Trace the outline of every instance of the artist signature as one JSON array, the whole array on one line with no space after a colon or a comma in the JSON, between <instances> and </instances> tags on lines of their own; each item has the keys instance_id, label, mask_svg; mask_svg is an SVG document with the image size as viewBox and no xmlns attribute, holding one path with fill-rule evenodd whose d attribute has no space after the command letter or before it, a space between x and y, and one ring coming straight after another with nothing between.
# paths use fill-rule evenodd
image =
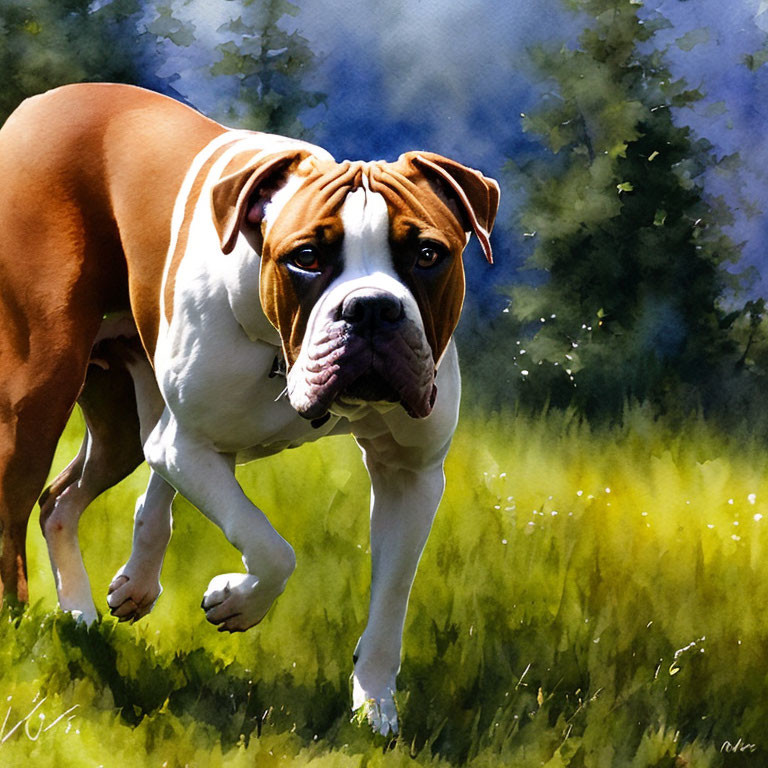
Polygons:
<instances>
[{"instance_id":1,"label":"artist signature","mask_svg":"<svg viewBox=\"0 0 768 768\"><path fill-rule=\"evenodd\" d=\"M736 742L724 741L720 748L720 753L733 754L754 753L757 749L757 744L745 742L741 737Z\"/></svg>"},{"instance_id":2,"label":"artist signature","mask_svg":"<svg viewBox=\"0 0 768 768\"><path fill-rule=\"evenodd\" d=\"M46 724L47 717L45 713L40 711L48 697L44 697L37 701L33 700L31 709L23 716L16 715L12 717L13 711L13 705L9 704L7 711L0 727L0 749L15 734L21 729L25 736L32 741L37 741L42 734L50 730L64 721L68 732L70 721L76 716L72 714L80 705L75 705L56 717ZM36 726L31 727L32 717L37 714ZM8 697L9 703L12 697Z\"/></svg>"}]
</instances>

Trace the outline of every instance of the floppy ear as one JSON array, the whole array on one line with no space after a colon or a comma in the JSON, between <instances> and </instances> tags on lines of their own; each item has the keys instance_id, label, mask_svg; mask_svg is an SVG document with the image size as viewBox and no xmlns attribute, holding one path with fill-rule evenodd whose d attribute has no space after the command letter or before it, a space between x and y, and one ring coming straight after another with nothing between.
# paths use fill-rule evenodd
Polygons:
<instances>
[{"instance_id":1,"label":"floppy ear","mask_svg":"<svg viewBox=\"0 0 768 768\"><path fill-rule=\"evenodd\" d=\"M255 197L261 191L266 199L268 192L272 192L279 185L279 181L287 172L289 168L309 154L306 150L292 149L276 153L272 153L240 170L220 180L212 187L211 198L213 220L220 240L221 250L225 253L231 252L234 247L238 234L248 212L249 206L253 207ZM249 218L254 223L259 223L260 217Z\"/></svg>"},{"instance_id":2,"label":"floppy ear","mask_svg":"<svg viewBox=\"0 0 768 768\"><path fill-rule=\"evenodd\" d=\"M499 185L494 179L486 177L480 172L437 154L425 152L406 153L410 161L428 177L436 178L453 193L472 230L478 238L488 262L493 264L493 258L489 236L493 226L498 208L500 194Z\"/></svg>"}]
</instances>

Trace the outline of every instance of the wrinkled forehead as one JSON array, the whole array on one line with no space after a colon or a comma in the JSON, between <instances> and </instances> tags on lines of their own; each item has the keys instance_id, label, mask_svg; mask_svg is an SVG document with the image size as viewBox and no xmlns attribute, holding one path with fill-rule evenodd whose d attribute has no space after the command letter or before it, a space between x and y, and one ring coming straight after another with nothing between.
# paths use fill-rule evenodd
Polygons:
<instances>
[{"instance_id":1,"label":"wrinkled forehead","mask_svg":"<svg viewBox=\"0 0 768 768\"><path fill-rule=\"evenodd\" d=\"M319 242L336 242L343 237L345 228L342 210L346 202L357 206L363 196L376 205L384 204L388 213L390 239L400 240L414 233L445 239L447 246L462 249L466 243L466 236L459 221L443 197L418 170L401 161L396 163L348 161L341 163L322 162L314 158L309 158L298 166L294 175L265 210L266 238L270 243L283 245L281 250L311 240ZM361 191L353 200L349 195Z\"/></svg>"}]
</instances>

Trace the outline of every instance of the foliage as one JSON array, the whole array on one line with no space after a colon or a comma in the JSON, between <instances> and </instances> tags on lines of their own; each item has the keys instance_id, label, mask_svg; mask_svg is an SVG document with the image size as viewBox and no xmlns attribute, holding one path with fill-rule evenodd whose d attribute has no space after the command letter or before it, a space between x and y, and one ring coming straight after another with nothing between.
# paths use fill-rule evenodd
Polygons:
<instances>
[{"instance_id":1,"label":"foliage","mask_svg":"<svg viewBox=\"0 0 768 768\"><path fill-rule=\"evenodd\" d=\"M304 82L316 59L306 40L297 31L289 32L284 29L286 19L296 15L298 7L287 0L241 0L236 3L217 3L215 12L226 11L226 20L214 31L217 44L207 43L211 50L197 42L195 25L184 8L188 3L181 0L169 0L154 6L148 30L160 40L160 51L176 70L169 76L192 102L204 101L206 114L229 125L299 137L306 133L298 117L302 110L315 107L323 101L324 94L304 88ZM178 48L186 48L185 56L178 56ZM160 70L168 74L168 63Z\"/></svg>"},{"instance_id":2,"label":"foliage","mask_svg":"<svg viewBox=\"0 0 768 768\"><path fill-rule=\"evenodd\" d=\"M748 764L765 762L767 585L763 572L768 540L768 451L745 435L721 436L703 422L690 421L679 431L635 409L625 414L624 427L595 429L562 412L535 419L466 414L447 465L448 489L418 573L406 627L399 700L403 733L396 744L385 743L350 721L348 680L354 643L365 622L368 577L366 479L353 441L339 437L243 467L241 481L297 549L298 567L286 591L260 627L240 635L223 636L205 623L198 601L210 576L239 567L239 557L204 517L181 501L175 505L175 531L163 576L165 591L151 616L135 625L117 625L111 618L88 630L54 611L56 593L38 528L30 531L33 606L20 620L0 619L0 722L0 762L46 766L190 765L445 766L718 766L735 764L723 744L757 744ZM81 524L85 556L100 606L110 577L127 556L133 502L147 477L141 471L96 502ZM74 421L55 464L61 466L79 444Z\"/></svg>"},{"instance_id":3,"label":"foliage","mask_svg":"<svg viewBox=\"0 0 768 768\"><path fill-rule=\"evenodd\" d=\"M297 32L285 32L278 23L286 15L295 15L299 8L286 0L244 0L240 15L222 28L231 38L217 47L219 58L210 71L214 77L231 76L238 79L237 99L230 108L231 117L237 124L290 136L298 137L304 132L297 115L305 108L317 106L324 98L322 94L304 89L301 80L313 62L314 56L306 40Z\"/></svg>"},{"instance_id":4,"label":"foliage","mask_svg":"<svg viewBox=\"0 0 768 768\"><path fill-rule=\"evenodd\" d=\"M661 16L640 15L640 4L631 0L573 0L568 4L595 19L581 36L578 47L533 51L534 66L552 87L540 106L523 118L524 130L538 136L550 154L510 164L513 179L525 189L528 199L519 220L535 244L527 266L546 274L546 280L511 287L511 311L518 322L528 324L532 337L507 349L525 384L518 389L524 404L572 404L587 415L619 415L626 400L650 400L664 407L724 406L720 382L745 376L744 349L732 325L751 309L730 312L725 306L741 283L732 268L741 251L720 229L732 221L726 204L706 197L701 180L705 169L734 162L734 158L717 159L710 144L674 121L671 109L691 104L701 97L669 72L662 53L652 49L653 34L667 23Z\"/></svg>"},{"instance_id":5,"label":"foliage","mask_svg":"<svg viewBox=\"0 0 768 768\"><path fill-rule=\"evenodd\" d=\"M215 60L197 39L195 25L184 17L185 2L178 0L110 0L95 4L90 0L33 0L8 0L0 5L0 67L4 74L0 103L0 123L24 98L69 82L93 81L133 83L179 97L174 85L193 87L186 95L194 105L214 92L220 94L208 111L212 117L240 126L299 136L305 133L298 117L302 109L319 105L323 95L303 88L303 82L315 59L305 39L296 32L285 32L279 23L287 16L296 14L297 8L286 0L226 2L229 18L216 33L223 42L217 45ZM184 70L184 81L174 67Z\"/></svg>"},{"instance_id":6,"label":"foliage","mask_svg":"<svg viewBox=\"0 0 768 768\"><path fill-rule=\"evenodd\" d=\"M0 124L24 98L66 83L88 80L97 81L139 82L140 51L146 43L146 35L138 31L136 25L141 13L141 4L136 0L115 0L101 4L97 10L93 10L91 0L5 0L0 6L0 70L3 74L0 92Z\"/></svg>"}]
</instances>

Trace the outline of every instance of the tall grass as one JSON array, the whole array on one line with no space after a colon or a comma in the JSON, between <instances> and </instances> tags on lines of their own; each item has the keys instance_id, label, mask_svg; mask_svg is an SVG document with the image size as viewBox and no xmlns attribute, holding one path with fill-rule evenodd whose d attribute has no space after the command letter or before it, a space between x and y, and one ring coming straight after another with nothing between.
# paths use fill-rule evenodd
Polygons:
<instances>
[{"instance_id":1,"label":"tall grass","mask_svg":"<svg viewBox=\"0 0 768 768\"><path fill-rule=\"evenodd\" d=\"M0 624L0 723L0 765L73 766L363 765L676 766L763 765L768 757L768 615L768 450L755 438L723 435L696 418L675 429L634 409L621 428L593 429L560 413L534 418L466 413L447 463L448 488L417 576L406 626L399 699L402 734L396 743L386 743L350 721L349 677L355 641L365 624L368 585L367 480L353 441L337 437L239 469L243 486L297 550L298 567L283 595L260 627L236 636L221 635L206 623L198 603L210 577L241 568L239 556L214 527L182 499L174 504L174 534L162 578L166 589L151 616L134 625L119 625L110 618L87 631L56 611L55 592L44 543L34 523L29 535L32 606L19 621L5 613ZM142 469L92 506L80 525L85 558L100 607L110 578L128 556L133 503L147 477ZM75 416L57 454L56 469L75 451L81 425Z\"/></svg>"}]
</instances>

